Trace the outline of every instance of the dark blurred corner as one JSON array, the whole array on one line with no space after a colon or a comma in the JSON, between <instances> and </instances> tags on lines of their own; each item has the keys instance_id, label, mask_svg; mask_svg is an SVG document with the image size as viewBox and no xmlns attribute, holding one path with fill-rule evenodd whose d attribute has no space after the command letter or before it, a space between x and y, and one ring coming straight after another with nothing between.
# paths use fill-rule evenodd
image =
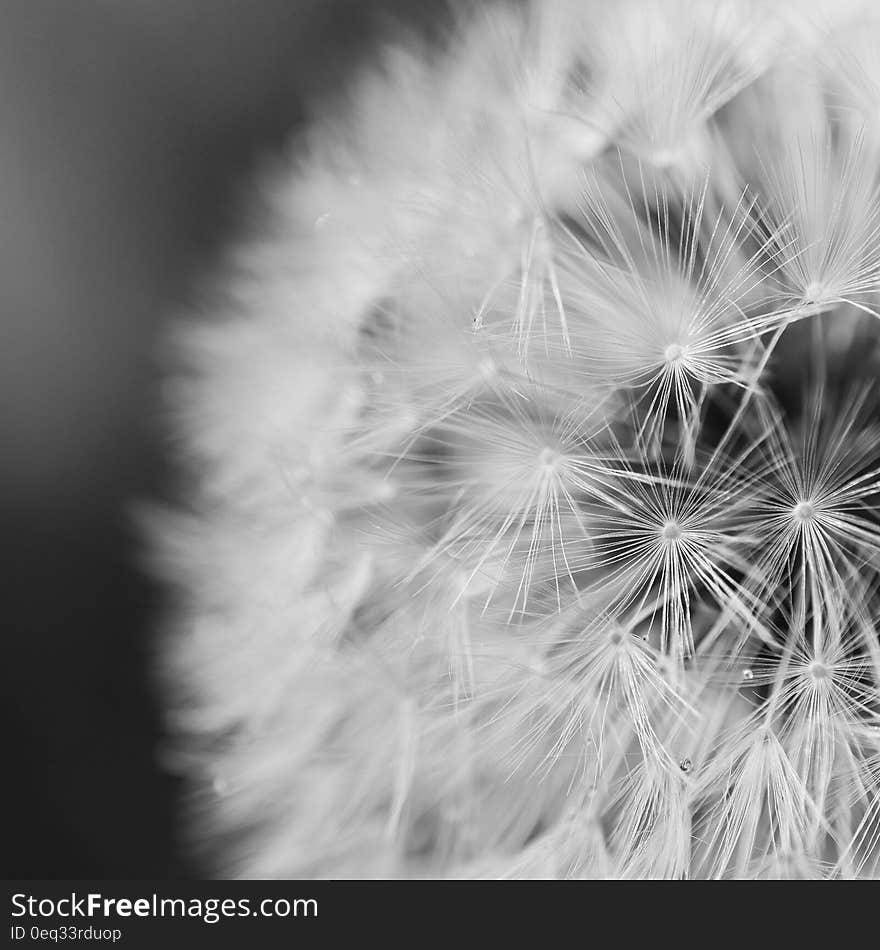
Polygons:
<instances>
[{"instance_id":1,"label":"dark blurred corner","mask_svg":"<svg viewBox=\"0 0 880 950\"><path fill-rule=\"evenodd\" d=\"M4 789L11 795L2 845L6 877L172 877L202 873L182 856L177 844L174 780L160 771L155 750L161 731L159 700L149 675L161 594L137 569L138 542L126 515L131 499L166 496L169 485L155 426L153 349L162 320L190 300L195 280L235 228L240 195L257 158L279 148L301 117L301 102L314 90L342 83L378 19L375 10L413 16L423 3L313 0L0 0L0 482L2 598L2 720L6 744Z\"/></svg>"}]
</instances>

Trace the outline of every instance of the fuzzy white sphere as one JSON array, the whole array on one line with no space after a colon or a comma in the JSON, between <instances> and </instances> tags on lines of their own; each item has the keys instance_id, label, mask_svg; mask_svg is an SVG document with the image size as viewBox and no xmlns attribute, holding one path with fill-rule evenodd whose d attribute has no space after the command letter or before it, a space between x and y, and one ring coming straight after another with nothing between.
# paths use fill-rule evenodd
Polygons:
<instances>
[{"instance_id":1,"label":"fuzzy white sphere","mask_svg":"<svg viewBox=\"0 0 880 950\"><path fill-rule=\"evenodd\" d=\"M256 877L870 877L878 874L880 822L880 515L880 418L877 411L880 267L880 25L870 3L537 0L529 5L487 4L457 21L442 51L404 40L386 49L343 106L334 104L267 189L271 212L262 238L243 244L224 277L221 303L179 325L168 394L190 479L190 508L157 524L159 552L180 604L163 642L178 760L190 777L192 839L218 845L217 872Z\"/></svg>"}]
</instances>

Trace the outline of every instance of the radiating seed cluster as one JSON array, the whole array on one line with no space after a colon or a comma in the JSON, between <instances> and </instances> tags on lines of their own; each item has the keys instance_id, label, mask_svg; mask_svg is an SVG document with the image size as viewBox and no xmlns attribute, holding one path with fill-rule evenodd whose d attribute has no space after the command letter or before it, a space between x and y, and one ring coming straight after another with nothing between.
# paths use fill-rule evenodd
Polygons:
<instances>
[{"instance_id":1,"label":"radiating seed cluster","mask_svg":"<svg viewBox=\"0 0 880 950\"><path fill-rule=\"evenodd\" d=\"M166 519L157 533L166 566L183 591L183 609L166 642L178 764L192 777L194 837L219 842L221 870L251 876L650 878L873 877L880 874L880 402L880 22L870 3L554 0L514 6L485 4L457 25L443 53L400 46L319 123L297 165L272 185L272 239L245 250L224 313L181 326L170 396L193 477L191 513Z\"/></svg>"}]
</instances>

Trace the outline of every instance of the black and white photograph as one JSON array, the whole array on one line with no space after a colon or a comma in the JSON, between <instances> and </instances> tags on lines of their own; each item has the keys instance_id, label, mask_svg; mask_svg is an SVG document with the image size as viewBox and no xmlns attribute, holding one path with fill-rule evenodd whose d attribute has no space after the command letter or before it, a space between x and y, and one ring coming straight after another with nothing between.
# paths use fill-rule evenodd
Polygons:
<instances>
[{"instance_id":1,"label":"black and white photograph","mask_svg":"<svg viewBox=\"0 0 880 950\"><path fill-rule=\"evenodd\" d=\"M863 0L0 0L0 467L6 816L5 877L23 881L286 882L288 916L309 916L309 882L865 881L880 877L880 4ZM27 942L31 921L13 909L13 941Z\"/></svg>"}]
</instances>

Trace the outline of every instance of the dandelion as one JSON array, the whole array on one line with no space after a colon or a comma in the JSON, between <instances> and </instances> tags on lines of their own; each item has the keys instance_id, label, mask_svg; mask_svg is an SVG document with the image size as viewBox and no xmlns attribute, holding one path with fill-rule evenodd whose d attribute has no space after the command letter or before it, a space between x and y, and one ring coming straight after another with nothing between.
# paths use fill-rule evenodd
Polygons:
<instances>
[{"instance_id":1,"label":"dandelion","mask_svg":"<svg viewBox=\"0 0 880 950\"><path fill-rule=\"evenodd\" d=\"M167 393L186 483L187 511L152 518L155 560L183 596L163 645L174 762L188 779L190 837L221 855L211 872L255 877L650 878L876 878L880 873L880 320L880 184L877 177L876 17L868 3L764 5L749 0L487 3L456 19L439 50L403 37L356 77L345 102L326 103L296 159L267 188L273 210L264 239L241 247L220 320L195 316L173 334Z\"/></svg>"}]
</instances>

